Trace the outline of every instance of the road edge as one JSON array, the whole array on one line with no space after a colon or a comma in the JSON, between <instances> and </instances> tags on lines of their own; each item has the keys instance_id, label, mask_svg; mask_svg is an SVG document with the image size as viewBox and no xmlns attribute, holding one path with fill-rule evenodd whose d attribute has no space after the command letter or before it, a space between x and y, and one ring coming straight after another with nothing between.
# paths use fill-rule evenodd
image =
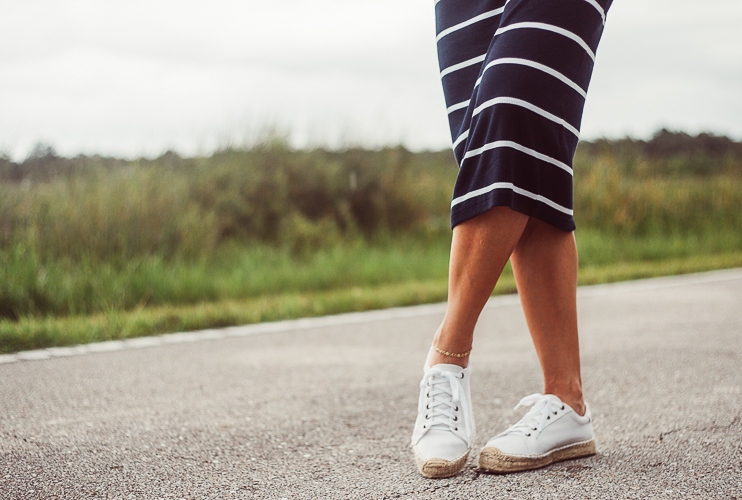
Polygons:
<instances>
[{"instance_id":1,"label":"road edge","mask_svg":"<svg viewBox=\"0 0 742 500\"><path fill-rule=\"evenodd\" d=\"M345 313L325 316L278 321L195 331L164 334L120 340L106 341L66 347L54 347L0 355L0 365L24 361L35 361L97 353L117 351L203 341L319 328L434 315L442 315L445 311L445 303L437 303L413 306L399 307L369 311ZM735 268L680 275L669 276L578 287L578 299L620 293L626 293L678 286L686 286L742 279L742 268ZM484 309L510 306L519 304L517 293L491 297Z\"/></svg>"}]
</instances>

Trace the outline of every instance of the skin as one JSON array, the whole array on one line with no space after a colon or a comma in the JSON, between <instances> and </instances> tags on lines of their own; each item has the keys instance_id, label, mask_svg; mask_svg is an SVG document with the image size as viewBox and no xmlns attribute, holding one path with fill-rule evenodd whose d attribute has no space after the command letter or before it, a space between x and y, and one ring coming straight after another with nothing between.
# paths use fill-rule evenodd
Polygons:
<instances>
[{"instance_id":1,"label":"skin","mask_svg":"<svg viewBox=\"0 0 742 500\"><path fill-rule=\"evenodd\" d=\"M463 353L472 346L474 327L506 264L510 258L525 316L544 376L544 394L554 394L582 416L585 412L581 380L576 305L578 262L574 234L562 231L548 224L505 207L496 207L454 227L449 272L449 288L447 308L444 318L435 335L433 345L447 352ZM466 368L469 357L448 357L431 350L427 362L428 366L443 363L456 364Z\"/></svg>"}]
</instances>

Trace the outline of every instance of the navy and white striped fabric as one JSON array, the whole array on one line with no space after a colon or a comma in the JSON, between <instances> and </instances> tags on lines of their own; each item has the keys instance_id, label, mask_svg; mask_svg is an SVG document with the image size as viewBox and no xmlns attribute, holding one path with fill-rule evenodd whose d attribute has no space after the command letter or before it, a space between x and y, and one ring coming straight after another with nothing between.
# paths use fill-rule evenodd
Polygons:
<instances>
[{"instance_id":1,"label":"navy and white striped fabric","mask_svg":"<svg viewBox=\"0 0 742 500\"><path fill-rule=\"evenodd\" d=\"M566 231L575 230L572 206L572 161L579 138L579 131L586 94L607 12L612 0L435 0L438 55L455 156L460 169L454 190L451 211L451 227L497 206L506 206Z\"/></svg>"}]
</instances>

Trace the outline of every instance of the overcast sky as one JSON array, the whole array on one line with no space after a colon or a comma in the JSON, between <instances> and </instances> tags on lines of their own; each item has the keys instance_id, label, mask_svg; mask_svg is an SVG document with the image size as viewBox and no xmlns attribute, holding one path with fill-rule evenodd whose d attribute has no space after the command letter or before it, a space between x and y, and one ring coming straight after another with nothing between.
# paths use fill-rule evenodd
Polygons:
<instances>
[{"instance_id":1,"label":"overcast sky","mask_svg":"<svg viewBox=\"0 0 742 500\"><path fill-rule=\"evenodd\" d=\"M38 140L54 146L60 154L95 153L130 157L156 155L170 148L184 154L204 154L218 147L252 141L270 127L286 133L295 146L364 144L369 146L402 143L413 149L449 147L450 141L437 67L432 0L212 0L208 2L188 0L0 0L0 151L21 160ZM615 0L609 15L587 101L581 137L648 136L661 126L690 132L711 131L742 139L742 0Z\"/></svg>"}]
</instances>

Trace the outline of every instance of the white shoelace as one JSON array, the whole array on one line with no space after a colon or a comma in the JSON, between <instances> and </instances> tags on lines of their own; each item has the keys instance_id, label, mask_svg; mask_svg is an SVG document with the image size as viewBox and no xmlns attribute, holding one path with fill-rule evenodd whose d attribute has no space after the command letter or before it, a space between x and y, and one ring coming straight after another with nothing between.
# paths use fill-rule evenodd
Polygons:
<instances>
[{"instance_id":1,"label":"white shoelace","mask_svg":"<svg viewBox=\"0 0 742 500\"><path fill-rule=\"evenodd\" d=\"M533 406L518 422L499 435L518 434L537 437L544 428L547 422L553 416L558 415L559 411L565 410L565 405L556 402L540 393L536 393L525 397L516 405L515 410L524 407Z\"/></svg>"},{"instance_id":2,"label":"white shoelace","mask_svg":"<svg viewBox=\"0 0 742 500\"><path fill-rule=\"evenodd\" d=\"M460 390L461 386L459 381L463 378L463 373L456 373L445 371L429 370L424 376L419 387L426 390L428 401L426 408L426 422L423 427L429 429L436 427L441 427L453 431L458 431L458 416L454 413L459 410L461 398Z\"/></svg>"}]
</instances>

